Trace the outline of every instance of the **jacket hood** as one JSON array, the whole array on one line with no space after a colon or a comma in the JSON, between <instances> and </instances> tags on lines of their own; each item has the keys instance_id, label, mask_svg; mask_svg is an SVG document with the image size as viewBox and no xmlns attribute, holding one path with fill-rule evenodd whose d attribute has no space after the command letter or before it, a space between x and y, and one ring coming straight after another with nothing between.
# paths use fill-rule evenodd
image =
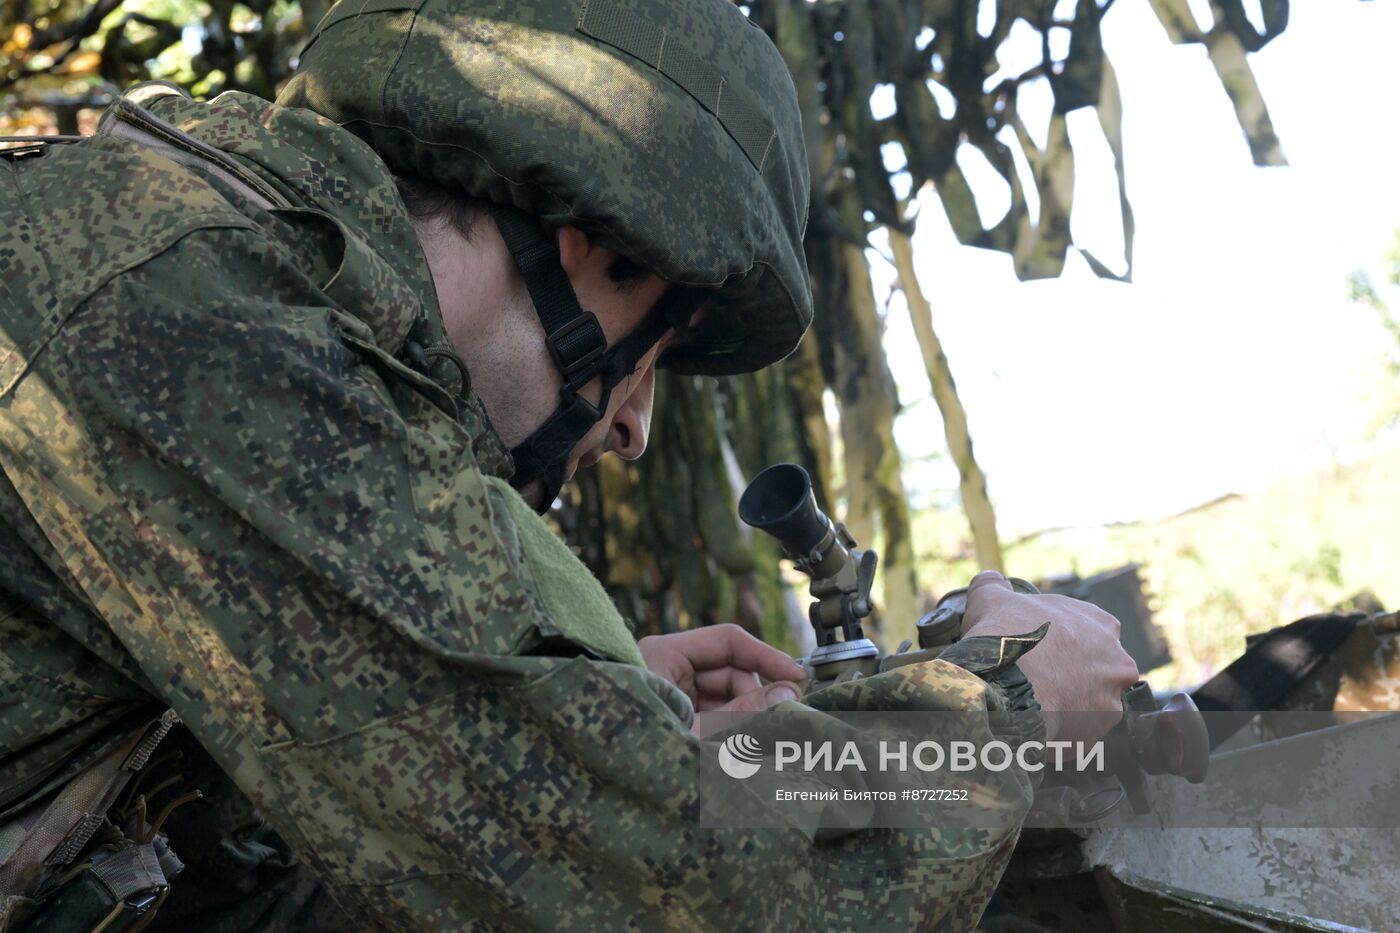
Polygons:
<instances>
[{"instance_id":1,"label":"jacket hood","mask_svg":"<svg viewBox=\"0 0 1400 933\"><path fill-rule=\"evenodd\" d=\"M371 329L376 345L388 353L396 354L409 338L428 346L449 346L430 270L389 168L362 140L325 118L305 109L281 106L242 92L227 92L208 102L197 102L181 94L163 94L145 104L151 112L201 142L229 154L275 189L293 207L273 210L266 219L284 226L283 240L300 253L308 265L323 271L326 296ZM462 386L457 403L465 408L463 423L473 433L473 447L483 471L509 477L511 460L470 386Z\"/></svg>"}]
</instances>

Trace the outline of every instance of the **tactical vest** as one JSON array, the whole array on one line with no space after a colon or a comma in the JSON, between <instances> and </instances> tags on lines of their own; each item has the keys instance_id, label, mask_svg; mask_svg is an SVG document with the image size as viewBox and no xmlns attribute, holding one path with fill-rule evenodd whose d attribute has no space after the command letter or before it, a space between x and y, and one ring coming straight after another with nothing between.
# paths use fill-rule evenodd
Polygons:
<instances>
[{"instance_id":1,"label":"tactical vest","mask_svg":"<svg viewBox=\"0 0 1400 933\"><path fill-rule=\"evenodd\" d=\"M147 722L63 784L12 815L0 827L0 932L101 930L108 933L142 927L168 895L171 882L184 868L160 830L173 808L199 795L196 791L167 805L160 814L147 813L145 796L139 793L146 767L154 751L179 719L169 710L160 717Z\"/></svg>"}]
</instances>

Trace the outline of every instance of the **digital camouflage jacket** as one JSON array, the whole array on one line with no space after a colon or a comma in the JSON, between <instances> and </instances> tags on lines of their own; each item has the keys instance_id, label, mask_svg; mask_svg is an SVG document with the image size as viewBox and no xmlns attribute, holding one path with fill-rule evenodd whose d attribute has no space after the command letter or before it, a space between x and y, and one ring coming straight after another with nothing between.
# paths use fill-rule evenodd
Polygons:
<instances>
[{"instance_id":1,"label":"digital camouflage jacket","mask_svg":"<svg viewBox=\"0 0 1400 933\"><path fill-rule=\"evenodd\" d=\"M716 746L693 738L688 698L649 672L604 592L505 482L509 461L467 386L454 395L394 356L412 331L440 340L440 315L426 265L387 169L361 141L317 116L232 92L205 104L167 95L148 102L151 113L192 135L277 197L266 210L224 179L169 160L156 148L105 136L0 163L0 812L53 787L155 705L173 707L196 739L359 925L398 929L488 929L972 927L1008 859L1032 793L1026 773L1013 769L979 791L984 820L931 831L864 830L819 840L799 830L705 829L697 819L697 776L715 768ZM909 666L825 698L828 705L985 711L1000 693L951 663ZM205 855L172 834L172 844L193 864Z\"/></svg>"}]
</instances>

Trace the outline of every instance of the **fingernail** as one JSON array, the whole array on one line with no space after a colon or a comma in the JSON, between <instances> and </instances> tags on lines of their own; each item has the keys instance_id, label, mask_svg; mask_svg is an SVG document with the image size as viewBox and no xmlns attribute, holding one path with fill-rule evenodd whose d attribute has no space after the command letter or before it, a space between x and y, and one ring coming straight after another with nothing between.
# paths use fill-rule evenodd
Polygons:
<instances>
[{"instance_id":1,"label":"fingernail","mask_svg":"<svg viewBox=\"0 0 1400 933\"><path fill-rule=\"evenodd\" d=\"M769 688L766 694L767 699L772 703L798 700L799 695L793 687L786 685L777 685Z\"/></svg>"}]
</instances>

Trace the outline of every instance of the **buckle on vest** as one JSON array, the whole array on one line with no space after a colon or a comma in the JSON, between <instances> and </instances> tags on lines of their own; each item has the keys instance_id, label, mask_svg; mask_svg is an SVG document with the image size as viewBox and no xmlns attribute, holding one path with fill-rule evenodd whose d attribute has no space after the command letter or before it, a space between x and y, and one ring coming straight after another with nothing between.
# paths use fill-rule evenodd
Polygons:
<instances>
[{"instance_id":1,"label":"buckle on vest","mask_svg":"<svg viewBox=\"0 0 1400 933\"><path fill-rule=\"evenodd\" d=\"M601 370L604 355L607 349L606 337L595 315L588 311L581 311L546 337L546 345L556 366L570 386L576 390L593 378Z\"/></svg>"}]
</instances>

